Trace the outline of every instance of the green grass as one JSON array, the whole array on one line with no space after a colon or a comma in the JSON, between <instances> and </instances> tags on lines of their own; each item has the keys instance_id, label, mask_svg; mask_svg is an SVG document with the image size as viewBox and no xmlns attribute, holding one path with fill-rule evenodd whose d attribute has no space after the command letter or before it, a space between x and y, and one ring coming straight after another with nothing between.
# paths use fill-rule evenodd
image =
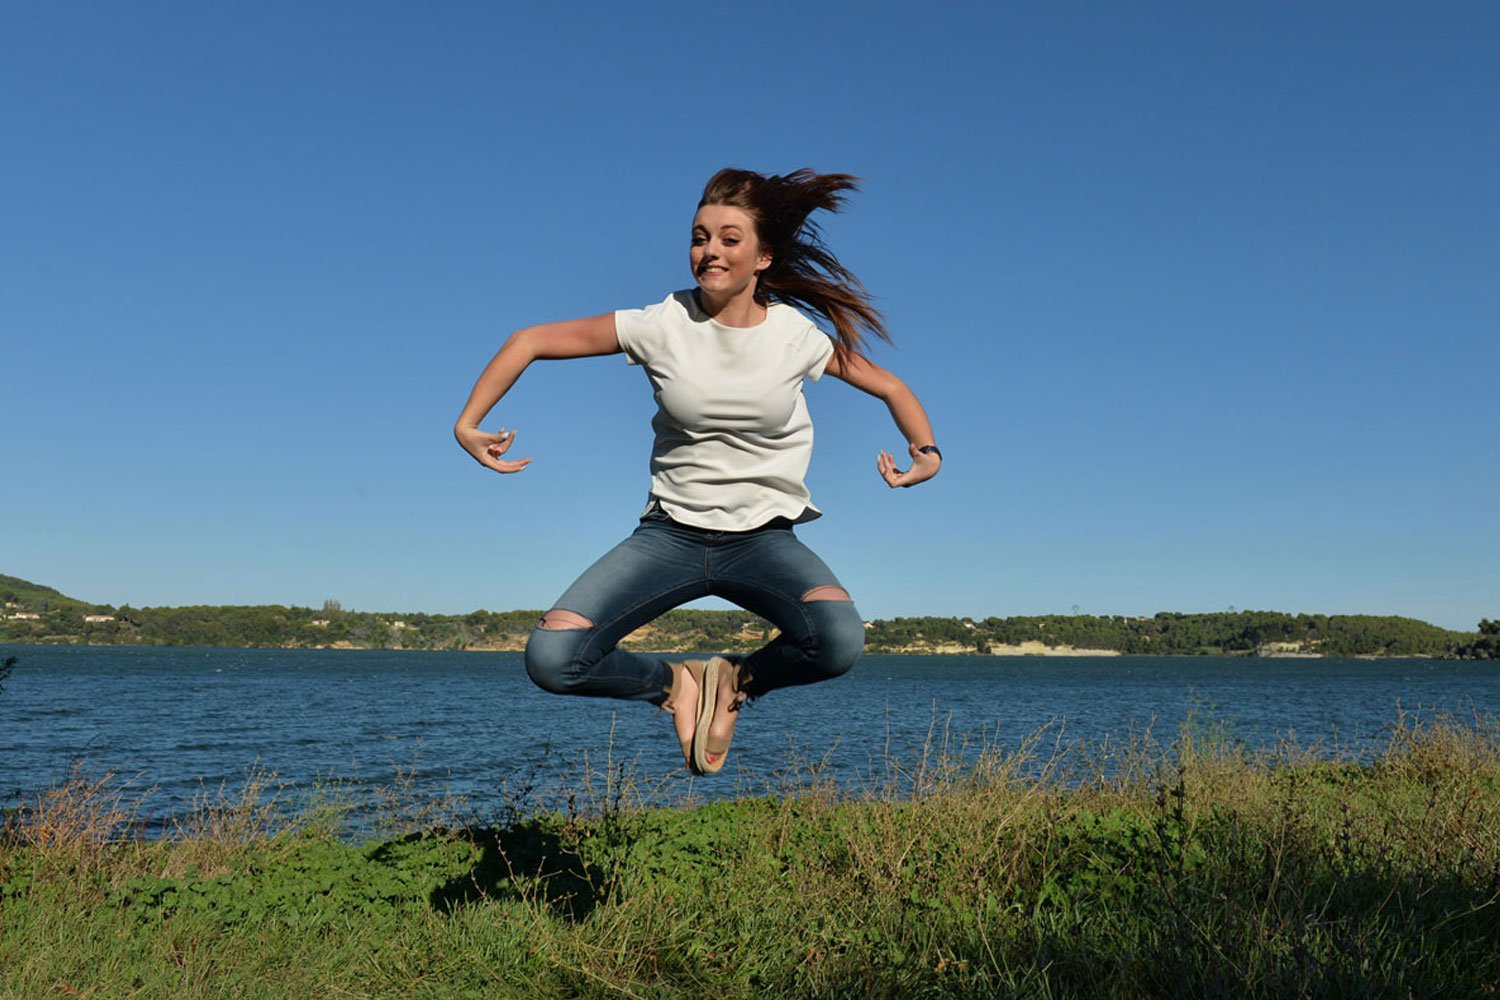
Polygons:
<instances>
[{"instance_id":1,"label":"green grass","mask_svg":"<svg viewBox=\"0 0 1500 1000\"><path fill-rule=\"evenodd\" d=\"M394 793L389 833L362 845L344 840L337 803L283 817L263 777L235 796L209 796L175 836L148 843L116 838L130 810L109 780L76 779L12 817L0 855L0 997L173 997L849 997L1452 997L1493 995L1500 986L1500 732L1493 722L1400 719L1378 758L1361 764L1293 747L1250 756L1212 726L1191 726L1171 749L1141 743L1084 760L1038 759L1039 740L1016 752L941 753L891 767L877 788L840 794L810 774L782 793L668 809L636 801L628 773L583 776L574 811L520 814L502 827L445 828Z\"/></svg>"}]
</instances>

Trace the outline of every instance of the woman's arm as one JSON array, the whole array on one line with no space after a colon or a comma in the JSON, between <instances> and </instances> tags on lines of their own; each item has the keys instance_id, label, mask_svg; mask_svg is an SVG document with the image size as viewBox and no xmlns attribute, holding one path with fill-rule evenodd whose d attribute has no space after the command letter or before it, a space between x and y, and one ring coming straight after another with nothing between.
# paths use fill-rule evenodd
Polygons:
<instances>
[{"instance_id":1,"label":"woman's arm","mask_svg":"<svg viewBox=\"0 0 1500 1000\"><path fill-rule=\"evenodd\" d=\"M907 440L913 466L907 471L898 470L891 453L880 451L877 461L877 470L891 488L911 486L936 476L941 466L941 456L934 451L924 452L920 448L936 445L929 419L917 397L901 379L860 355L838 350L828 364L825 371L841 380L885 402L897 427Z\"/></svg>"},{"instance_id":2,"label":"woman's arm","mask_svg":"<svg viewBox=\"0 0 1500 1000\"><path fill-rule=\"evenodd\" d=\"M545 324L522 329L512 334L480 375L455 425L454 434L460 446L482 465L500 473L514 473L523 470L532 459L501 460L515 439L515 430L489 434L480 430L479 425L532 361L584 357L619 353L621 349L616 336L614 314L608 313L593 317Z\"/></svg>"}]
</instances>

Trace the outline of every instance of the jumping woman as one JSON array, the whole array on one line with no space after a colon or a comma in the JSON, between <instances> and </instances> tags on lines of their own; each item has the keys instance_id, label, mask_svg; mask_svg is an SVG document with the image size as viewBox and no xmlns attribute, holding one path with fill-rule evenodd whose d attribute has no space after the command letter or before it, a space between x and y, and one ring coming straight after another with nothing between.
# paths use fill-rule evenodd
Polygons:
<instances>
[{"instance_id":1,"label":"jumping woman","mask_svg":"<svg viewBox=\"0 0 1500 1000\"><path fill-rule=\"evenodd\" d=\"M542 617L526 646L526 669L536 684L553 693L642 700L669 710L688 768L699 774L722 770L741 705L772 690L833 678L849 671L863 648L863 625L848 593L825 563L796 537L793 526L819 517L804 482L814 439L802 385L827 373L885 402L906 444L912 465L901 471L891 453L880 451L876 469L890 487L910 487L936 476L942 459L919 399L901 380L863 356L864 334L890 339L864 288L822 242L811 212L838 210L857 178L802 169L780 177L727 168L710 178L692 221L689 259L695 286L646 307L529 327L513 333L481 374L454 428L457 441L478 463L500 474L519 473L532 459L507 459L516 430L485 433L479 425L531 362L623 353L645 371L657 398L649 501L635 531L591 566ZM619 649L620 639L673 608L713 594L774 622L780 634L750 655L678 662ZM832 337L818 329L808 312L832 327Z\"/></svg>"}]
</instances>

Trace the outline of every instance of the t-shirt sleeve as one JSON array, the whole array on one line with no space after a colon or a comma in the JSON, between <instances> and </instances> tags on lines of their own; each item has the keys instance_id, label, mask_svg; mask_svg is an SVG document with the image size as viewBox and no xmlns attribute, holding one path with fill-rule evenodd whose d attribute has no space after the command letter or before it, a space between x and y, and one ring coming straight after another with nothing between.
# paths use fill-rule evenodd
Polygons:
<instances>
[{"instance_id":1,"label":"t-shirt sleeve","mask_svg":"<svg viewBox=\"0 0 1500 1000\"><path fill-rule=\"evenodd\" d=\"M654 356L664 334L665 310L673 304L672 296L665 300L643 308L619 310L614 313L617 340L629 364L644 364Z\"/></svg>"},{"instance_id":2,"label":"t-shirt sleeve","mask_svg":"<svg viewBox=\"0 0 1500 1000\"><path fill-rule=\"evenodd\" d=\"M642 363L641 341L646 323L644 318L646 313L646 309L629 309L615 311L615 328L617 340L629 363L633 365Z\"/></svg>"},{"instance_id":3,"label":"t-shirt sleeve","mask_svg":"<svg viewBox=\"0 0 1500 1000\"><path fill-rule=\"evenodd\" d=\"M805 336L805 354L806 362L805 377L815 382L821 378L834 353L834 340L815 326L810 324Z\"/></svg>"}]
</instances>

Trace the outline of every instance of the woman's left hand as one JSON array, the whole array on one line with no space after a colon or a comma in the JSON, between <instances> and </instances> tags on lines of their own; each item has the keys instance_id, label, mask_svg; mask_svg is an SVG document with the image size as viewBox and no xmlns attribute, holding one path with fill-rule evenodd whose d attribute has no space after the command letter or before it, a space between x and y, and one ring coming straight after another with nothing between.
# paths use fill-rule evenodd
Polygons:
<instances>
[{"instance_id":1,"label":"woman's left hand","mask_svg":"<svg viewBox=\"0 0 1500 1000\"><path fill-rule=\"evenodd\" d=\"M877 461L877 469L890 488L909 487L928 480L937 474L941 466L941 458L935 453L920 451L918 445L912 444L907 448L912 460L912 467L905 471L896 468L894 456L890 452L880 451Z\"/></svg>"}]
</instances>

